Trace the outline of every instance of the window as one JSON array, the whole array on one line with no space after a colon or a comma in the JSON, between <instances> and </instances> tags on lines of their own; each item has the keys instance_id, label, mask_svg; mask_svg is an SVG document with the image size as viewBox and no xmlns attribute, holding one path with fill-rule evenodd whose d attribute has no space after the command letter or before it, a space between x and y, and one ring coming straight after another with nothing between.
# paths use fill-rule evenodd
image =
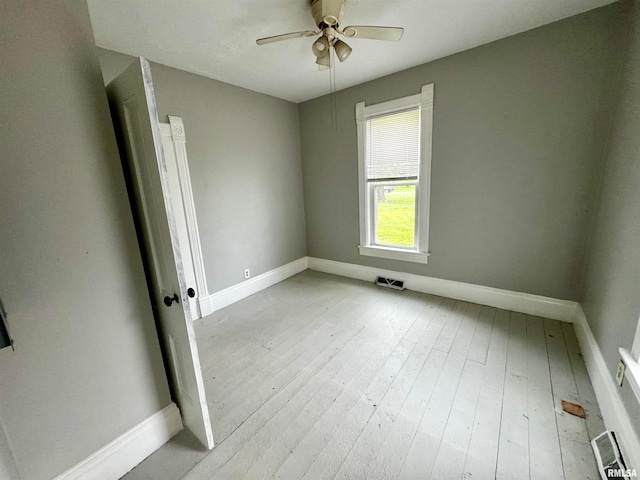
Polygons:
<instances>
[{"instance_id":1,"label":"window","mask_svg":"<svg viewBox=\"0 0 640 480\"><path fill-rule=\"evenodd\" d=\"M430 175L434 84L422 86L422 93L383 103L367 106L363 102L356 104L356 118L358 131L360 240L359 252L365 255L427 264L428 254Z\"/></svg>"}]
</instances>

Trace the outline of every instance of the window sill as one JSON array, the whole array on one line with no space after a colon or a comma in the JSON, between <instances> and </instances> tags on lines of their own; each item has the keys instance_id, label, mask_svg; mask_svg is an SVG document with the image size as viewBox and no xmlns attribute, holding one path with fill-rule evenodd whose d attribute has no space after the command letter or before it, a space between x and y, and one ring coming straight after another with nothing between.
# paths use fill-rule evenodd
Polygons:
<instances>
[{"instance_id":1,"label":"window sill","mask_svg":"<svg viewBox=\"0 0 640 480\"><path fill-rule=\"evenodd\" d=\"M619 352L624 363L626 367L625 376L639 403L640 403L640 363L633 358L629 350L620 347Z\"/></svg>"},{"instance_id":2,"label":"window sill","mask_svg":"<svg viewBox=\"0 0 640 480\"><path fill-rule=\"evenodd\" d=\"M402 249L376 246L358 246L360 254L361 255L409 262L427 264L428 262L429 255L430 254L416 251L410 251Z\"/></svg>"}]
</instances>

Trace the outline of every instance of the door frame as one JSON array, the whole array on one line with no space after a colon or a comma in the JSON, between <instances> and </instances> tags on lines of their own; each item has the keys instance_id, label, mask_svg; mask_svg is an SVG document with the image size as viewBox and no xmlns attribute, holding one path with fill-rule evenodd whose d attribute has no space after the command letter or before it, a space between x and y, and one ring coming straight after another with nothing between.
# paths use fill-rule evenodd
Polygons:
<instances>
[{"instance_id":1,"label":"door frame","mask_svg":"<svg viewBox=\"0 0 640 480\"><path fill-rule=\"evenodd\" d=\"M185 218L188 241L188 255L191 259L196 285L195 312L192 308L192 320L196 320L212 313L210 306L208 286L207 282L193 192L186 146L186 134L183 120L180 116L167 115L169 123L160 122L160 128L162 137L167 140L171 139L173 155L165 155L165 163L174 162L177 170L180 188L180 199L171 198L174 209L182 208ZM187 247L183 245L183 262L185 257L184 253ZM177 201L181 205L176 205Z\"/></svg>"}]
</instances>

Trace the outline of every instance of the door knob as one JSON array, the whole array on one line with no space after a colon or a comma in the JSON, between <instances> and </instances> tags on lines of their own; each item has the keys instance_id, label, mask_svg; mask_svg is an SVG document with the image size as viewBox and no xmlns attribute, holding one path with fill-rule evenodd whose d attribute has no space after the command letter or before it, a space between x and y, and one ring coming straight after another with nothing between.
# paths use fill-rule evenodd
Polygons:
<instances>
[{"instance_id":1,"label":"door knob","mask_svg":"<svg viewBox=\"0 0 640 480\"><path fill-rule=\"evenodd\" d=\"M165 296L164 299L164 304L169 307L171 306L173 302L179 303L179 299L176 293L175 295L175 292L173 297Z\"/></svg>"},{"instance_id":2,"label":"door knob","mask_svg":"<svg viewBox=\"0 0 640 480\"><path fill-rule=\"evenodd\" d=\"M187 293L190 298L194 298L196 294L195 290L192 288L188 288Z\"/></svg>"}]
</instances>

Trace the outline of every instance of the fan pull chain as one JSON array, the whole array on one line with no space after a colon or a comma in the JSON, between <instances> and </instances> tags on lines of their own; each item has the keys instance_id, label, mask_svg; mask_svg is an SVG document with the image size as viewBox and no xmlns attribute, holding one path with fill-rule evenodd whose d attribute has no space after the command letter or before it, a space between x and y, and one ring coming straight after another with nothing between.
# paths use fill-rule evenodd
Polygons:
<instances>
[{"instance_id":1,"label":"fan pull chain","mask_svg":"<svg viewBox=\"0 0 640 480\"><path fill-rule=\"evenodd\" d=\"M330 49L331 60L330 65L331 65L330 72L330 81L331 115L331 122L332 130L337 131L337 111L336 88L336 84L335 71L336 67L334 47Z\"/></svg>"}]
</instances>

